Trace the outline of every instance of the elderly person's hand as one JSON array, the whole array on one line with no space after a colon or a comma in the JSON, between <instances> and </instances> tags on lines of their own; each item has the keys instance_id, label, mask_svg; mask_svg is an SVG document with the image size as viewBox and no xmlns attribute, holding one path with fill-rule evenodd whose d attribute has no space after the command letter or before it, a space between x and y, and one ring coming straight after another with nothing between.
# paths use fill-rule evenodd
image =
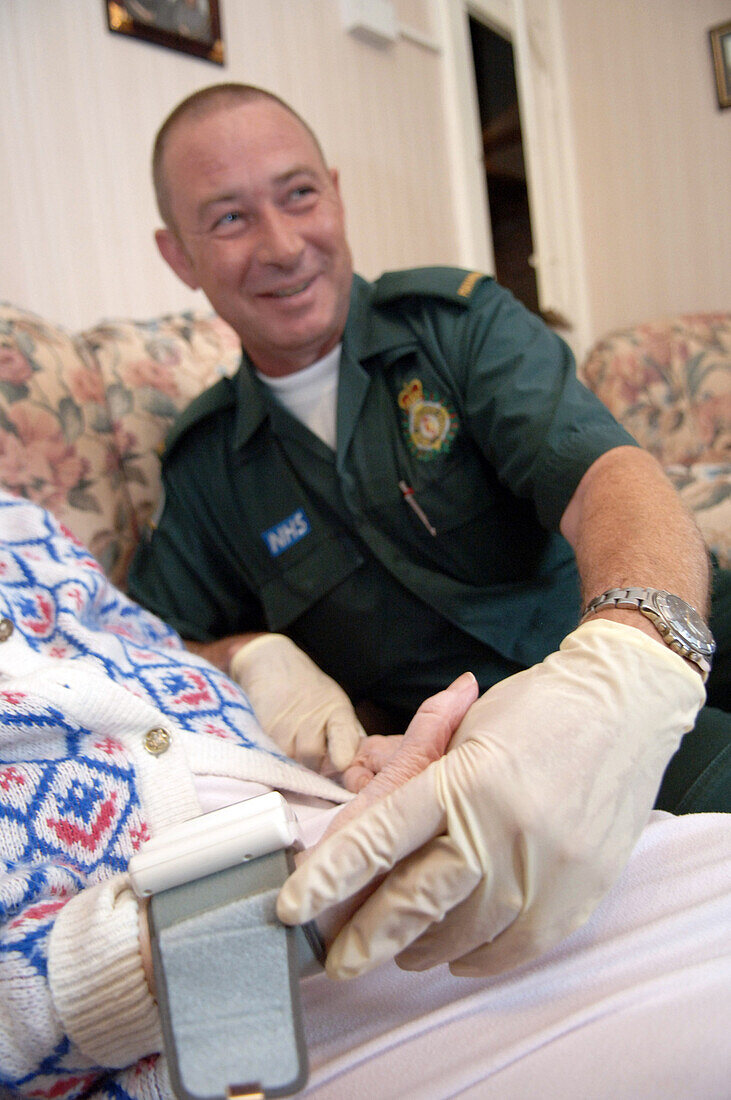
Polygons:
<instances>
[{"instance_id":1,"label":"elderly person's hand","mask_svg":"<svg viewBox=\"0 0 731 1100\"><path fill-rule=\"evenodd\" d=\"M350 765L365 734L346 692L285 635L273 633L256 636L234 652L230 662L230 674L246 692L262 728L287 755L315 770L326 770L331 762L337 772L342 772Z\"/></svg>"},{"instance_id":2,"label":"elderly person's hand","mask_svg":"<svg viewBox=\"0 0 731 1100\"><path fill-rule=\"evenodd\" d=\"M383 771L399 750L404 740L404 735L388 735L372 734L361 741L357 751L351 763L342 774L342 781L347 790L357 794L367 786L377 774Z\"/></svg>"},{"instance_id":3,"label":"elderly person's hand","mask_svg":"<svg viewBox=\"0 0 731 1100\"><path fill-rule=\"evenodd\" d=\"M348 822L358 818L371 806L405 784L443 755L452 736L478 695L478 684L472 673L467 672L454 681L448 688L422 703L404 735L381 736L374 735L363 740L352 767L345 772L344 779L350 790L360 789L358 797L340 809L326 830L318 845L296 854L295 863L299 866L309 858L327 838L347 826ZM319 913L317 923L326 945L330 945L339 931L381 880L376 878L344 900Z\"/></svg>"},{"instance_id":4,"label":"elderly person's hand","mask_svg":"<svg viewBox=\"0 0 731 1100\"><path fill-rule=\"evenodd\" d=\"M471 673L465 673L444 691L425 701L412 721L406 734L389 737L376 736L362 740L354 767L357 786L367 776L370 780L368 788L341 810L323 836L329 836L376 801L404 783L442 755L451 736L478 694L477 682ZM155 996L155 985L148 920L148 903L146 899L139 901L139 927L140 951L144 973L151 993ZM355 901L330 909L318 923L326 943L330 942L357 906ZM295 862L299 865L317 847L296 853Z\"/></svg>"},{"instance_id":5,"label":"elderly person's hand","mask_svg":"<svg viewBox=\"0 0 731 1100\"><path fill-rule=\"evenodd\" d=\"M471 672L466 672L444 690L426 700L418 709L405 734L387 736L373 735L363 740L350 767L344 773L345 786L351 791L360 792L358 797L340 810L326 832L325 837L343 828L347 822L360 816L364 810L409 781L443 756L455 731L478 696L479 690L476 679Z\"/></svg>"},{"instance_id":6,"label":"elderly person's hand","mask_svg":"<svg viewBox=\"0 0 731 1100\"><path fill-rule=\"evenodd\" d=\"M279 896L278 914L285 923L299 923L317 916L338 901L372 890L334 941L326 960L332 977L353 977L392 957L405 969L424 969L446 961L459 976L497 973L542 954L583 923L622 870L651 810L665 766L703 702L702 678L667 647L631 626L597 619L578 627L546 661L491 688L470 709L442 758L327 836L286 882Z\"/></svg>"}]
</instances>

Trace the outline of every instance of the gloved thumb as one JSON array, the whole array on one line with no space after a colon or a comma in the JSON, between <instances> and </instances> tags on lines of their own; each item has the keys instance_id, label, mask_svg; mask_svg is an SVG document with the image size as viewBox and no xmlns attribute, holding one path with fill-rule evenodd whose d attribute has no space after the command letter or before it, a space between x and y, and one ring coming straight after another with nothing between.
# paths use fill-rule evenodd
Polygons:
<instances>
[{"instance_id":1,"label":"gloved thumb","mask_svg":"<svg viewBox=\"0 0 731 1100\"><path fill-rule=\"evenodd\" d=\"M342 772L349 767L355 757L361 742L366 736L365 731L355 715L348 708L342 707L332 714L328 720L326 733L328 752L333 765L338 772Z\"/></svg>"}]
</instances>

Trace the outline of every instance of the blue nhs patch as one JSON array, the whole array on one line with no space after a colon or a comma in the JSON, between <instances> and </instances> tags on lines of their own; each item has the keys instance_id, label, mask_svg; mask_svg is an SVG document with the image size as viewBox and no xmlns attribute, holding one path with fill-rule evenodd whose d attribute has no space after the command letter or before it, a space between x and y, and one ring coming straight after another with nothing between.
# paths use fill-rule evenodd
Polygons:
<instances>
[{"instance_id":1,"label":"blue nhs patch","mask_svg":"<svg viewBox=\"0 0 731 1100\"><path fill-rule=\"evenodd\" d=\"M262 533L262 537L267 545L271 556L276 557L310 532L310 524L303 510L299 508L289 517Z\"/></svg>"}]
</instances>

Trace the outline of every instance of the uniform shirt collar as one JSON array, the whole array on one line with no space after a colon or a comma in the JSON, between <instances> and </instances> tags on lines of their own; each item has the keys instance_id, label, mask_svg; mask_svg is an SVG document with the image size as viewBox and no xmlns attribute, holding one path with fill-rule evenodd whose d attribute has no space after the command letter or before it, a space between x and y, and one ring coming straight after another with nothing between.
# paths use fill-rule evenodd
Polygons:
<instances>
[{"instance_id":1,"label":"uniform shirt collar","mask_svg":"<svg viewBox=\"0 0 731 1100\"><path fill-rule=\"evenodd\" d=\"M415 337L404 325L400 317L373 305L375 294L375 286L354 274L349 313L343 339L344 350L354 359L364 363L372 357L392 351L397 351L416 346Z\"/></svg>"},{"instance_id":2,"label":"uniform shirt collar","mask_svg":"<svg viewBox=\"0 0 731 1100\"><path fill-rule=\"evenodd\" d=\"M233 441L236 448L240 448L245 445L263 421L267 418L269 410L268 396L264 387L257 380L253 366L246 353L242 348L242 361L234 382L236 389L236 399L234 437Z\"/></svg>"}]
</instances>

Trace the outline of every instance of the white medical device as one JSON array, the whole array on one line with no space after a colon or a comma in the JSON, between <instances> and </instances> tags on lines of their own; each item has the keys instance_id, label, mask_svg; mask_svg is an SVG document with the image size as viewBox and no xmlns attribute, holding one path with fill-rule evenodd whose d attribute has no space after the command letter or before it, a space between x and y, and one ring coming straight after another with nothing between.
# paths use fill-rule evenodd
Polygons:
<instances>
[{"instance_id":1,"label":"white medical device","mask_svg":"<svg viewBox=\"0 0 731 1100\"><path fill-rule=\"evenodd\" d=\"M315 926L285 927L276 917L276 897L294 866L293 851L302 847L296 816L281 794L272 791L172 826L146 843L129 861L128 874L137 897L149 898L148 919L155 984L169 1075L174 1093L181 1100L247 1100L286 1095L302 1090L307 1080L307 1058L299 993L299 979L321 968L325 951Z\"/></svg>"},{"instance_id":2,"label":"white medical device","mask_svg":"<svg viewBox=\"0 0 731 1100\"><path fill-rule=\"evenodd\" d=\"M129 862L128 871L135 894L143 898L281 849L302 847L296 815L280 793L270 792L210 812L170 827L146 842Z\"/></svg>"}]
</instances>

